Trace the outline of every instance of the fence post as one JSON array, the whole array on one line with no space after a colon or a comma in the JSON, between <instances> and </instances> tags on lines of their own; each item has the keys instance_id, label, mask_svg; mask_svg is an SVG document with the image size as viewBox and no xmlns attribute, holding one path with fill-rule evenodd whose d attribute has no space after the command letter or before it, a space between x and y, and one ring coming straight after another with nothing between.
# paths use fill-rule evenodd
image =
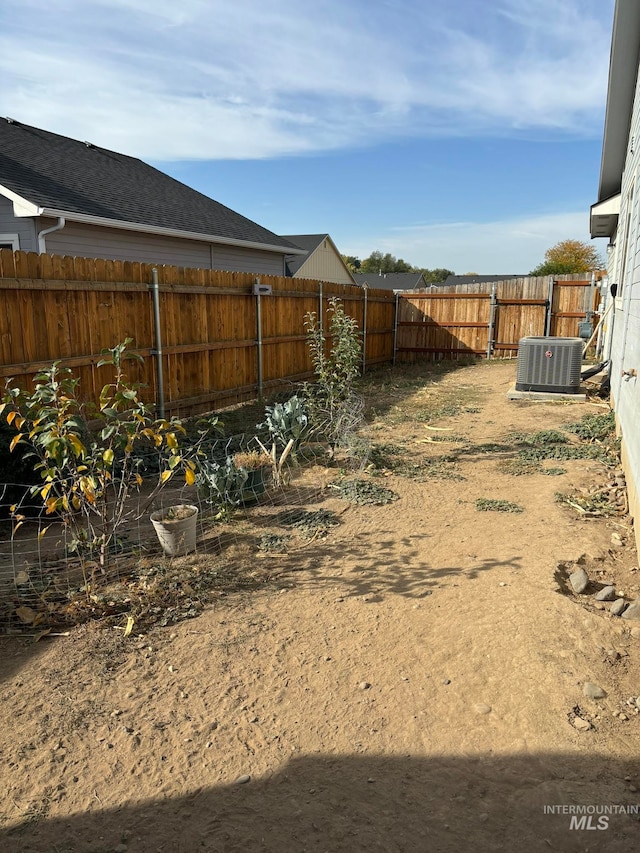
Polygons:
<instances>
[{"instance_id":1,"label":"fence post","mask_svg":"<svg viewBox=\"0 0 640 853\"><path fill-rule=\"evenodd\" d=\"M362 375L364 375L366 371L366 357L367 335L367 313L368 301L367 297L368 291L368 285L365 283L363 288L364 292L363 321L363 335L362 358Z\"/></svg>"},{"instance_id":2,"label":"fence post","mask_svg":"<svg viewBox=\"0 0 640 853\"><path fill-rule=\"evenodd\" d=\"M497 304L497 287L495 283L491 287L490 306L488 325L487 359L489 360L492 356L494 344L495 324L495 320Z\"/></svg>"},{"instance_id":3,"label":"fence post","mask_svg":"<svg viewBox=\"0 0 640 853\"><path fill-rule=\"evenodd\" d=\"M261 308L260 279L256 278L254 285L254 289L256 297L256 320L257 342L257 373L258 395L258 402L263 403L263 350L262 329Z\"/></svg>"},{"instance_id":4,"label":"fence post","mask_svg":"<svg viewBox=\"0 0 640 853\"><path fill-rule=\"evenodd\" d=\"M394 367L396 363L397 342L398 328L399 295L398 292L395 293L394 312L394 325L393 348L393 354L392 363Z\"/></svg>"},{"instance_id":5,"label":"fence post","mask_svg":"<svg viewBox=\"0 0 640 853\"><path fill-rule=\"evenodd\" d=\"M549 337L551 334L552 312L554 287L554 279L552 275L549 280L549 285L544 330L544 336Z\"/></svg>"},{"instance_id":6,"label":"fence post","mask_svg":"<svg viewBox=\"0 0 640 853\"><path fill-rule=\"evenodd\" d=\"M159 418L164 419L165 415L164 384L163 378L162 347L160 315L158 272L155 266L152 270L152 284L148 286L151 291L152 297L154 318L155 348L151 350L151 354L156 357L157 393L157 398L156 405Z\"/></svg>"}]
</instances>

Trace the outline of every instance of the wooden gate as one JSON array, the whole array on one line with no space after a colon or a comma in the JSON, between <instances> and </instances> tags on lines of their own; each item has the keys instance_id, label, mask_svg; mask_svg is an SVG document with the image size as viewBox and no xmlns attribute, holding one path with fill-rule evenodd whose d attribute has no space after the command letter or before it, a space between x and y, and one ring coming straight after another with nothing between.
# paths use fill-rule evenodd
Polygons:
<instances>
[{"instance_id":1,"label":"wooden gate","mask_svg":"<svg viewBox=\"0 0 640 853\"><path fill-rule=\"evenodd\" d=\"M435 358L456 358L467 355L482 355L502 358L516 356L520 339L531 336L578 337L580 321L593 317L596 323L600 292L591 279L571 280L534 277L487 284L459 286L454 291L400 294L398 302L396 344L395 351L401 361L414 361L426 355Z\"/></svg>"}]
</instances>

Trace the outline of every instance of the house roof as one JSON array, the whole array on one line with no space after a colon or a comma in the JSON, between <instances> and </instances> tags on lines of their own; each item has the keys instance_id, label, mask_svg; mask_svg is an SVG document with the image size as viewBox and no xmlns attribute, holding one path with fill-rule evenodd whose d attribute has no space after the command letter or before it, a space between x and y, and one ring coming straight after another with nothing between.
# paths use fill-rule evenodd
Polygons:
<instances>
[{"instance_id":1,"label":"house roof","mask_svg":"<svg viewBox=\"0 0 640 853\"><path fill-rule=\"evenodd\" d=\"M440 284L444 287L459 285L503 281L512 279L525 277L526 274L483 275L479 274L477 275L449 275L445 281Z\"/></svg>"},{"instance_id":2,"label":"house roof","mask_svg":"<svg viewBox=\"0 0 640 853\"><path fill-rule=\"evenodd\" d=\"M401 273L360 273L354 274L354 278L357 284L362 285L366 285L372 288L377 288L391 290L411 290L425 286L423 274L418 272L405 272Z\"/></svg>"},{"instance_id":3,"label":"house roof","mask_svg":"<svg viewBox=\"0 0 640 853\"><path fill-rule=\"evenodd\" d=\"M296 254L301 252L281 237L138 159L7 119L0 119L0 193L14 202L16 216L62 216L71 221L251 247Z\"/></svg>"},{"instance_id":4,"label":"house roof","mask_svg":"<svg viewBox=\"0 0 640 853\"><path fill-rule=\"evenodd\" d=\"M613 25L606 113L597 204L591 209L591 237L612 236L617 226L618 214L609 210L612 206L596 209L601 202L615 199L620 192L628 145L640 51L640 4L635 0L616 0Z\"/></svg>"},{"instance_id":5,"label":"house roof","mask_svg":"<svg viewBox=\"0 0 640 853\"><path fill-rule=\"evenodd\" d=\"M309 256L316 250L329 235L327 234L309 234L307 235L283 235L283 239L297 247L304 250L304 254L292 255L286 258L287 274L293 276L306 261Z\"/></svg>"},{"instance_id":6,"label":"house roof","mask_svg":"<svg viewBox=\"0 0 640 853\"><path fill-rule=\"evenodd\" d=\"M291 276L295 276L317 249L321 247L325 240L328 240L332 247L337 258L344 268L348 276L353 280L353 275L351 271L344 261L340 253L331 237L328 233L320 234L286 235L282 238L305 251L303 255L287 255L285 260L287 275Z\"/></svg>"}]
</instances>

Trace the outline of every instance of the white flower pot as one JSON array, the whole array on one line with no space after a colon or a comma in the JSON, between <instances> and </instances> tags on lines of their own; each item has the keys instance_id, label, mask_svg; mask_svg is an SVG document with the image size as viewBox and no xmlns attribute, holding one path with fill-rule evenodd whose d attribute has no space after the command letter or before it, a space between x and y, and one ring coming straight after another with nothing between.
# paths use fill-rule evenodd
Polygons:
<instances>
[{"instance_id":1,"label":"white flower pot","mask_svg":"<svg viewBox=\"0 0 640 853\"><path fill-rule=\"evenodd\" d=\"M156 511L151 514L150 518L162 547L168 556L178 556L188 554L196 549L196 529L198 513L198 507L191 505L177 505L166 509Z\"/></svg>"}]
</instances>

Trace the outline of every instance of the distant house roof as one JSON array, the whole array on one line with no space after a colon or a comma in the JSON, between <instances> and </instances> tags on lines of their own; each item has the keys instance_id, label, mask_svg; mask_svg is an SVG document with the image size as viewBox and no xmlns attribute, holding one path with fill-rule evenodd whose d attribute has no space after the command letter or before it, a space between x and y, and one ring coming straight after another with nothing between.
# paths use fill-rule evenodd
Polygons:
<instances>
[{"instance_id":1,"label":"distant house roof","mask_svg":"<svg viewBox=\"0 0 640 853\"><path fill-rule=\"evenodd\" d=\"M362 286L366 285L372 288L378 288L392 290L412 290L426 286L422 273L410 272L402 273L360 273L354 274L354 278L357 284Z\"/></svg>"},{"instance_id":2,"label":"distant house roof","mask_svg":"<svg viewBox=\"0 0 640 853\"><path fill-rule=\"evenodd\" d=\"M0 193L14 202L15 216L62 216L71 221L193 239L259 248L263 250L297 254L299 250L272 232L138 159L7 119L0 119Z\"/></svg>"},{"instance_id":3,"label":"distant house roof","mask_svg":"<svg viewBox=\"0 0 640 853\"><path fill-rule=\"evenodd\" d=\"M284 235L283 239L303 250L306 254L300 255L287 255L285 259L287 275L304 277L306 275L315 279L313 274L309 275L309 268L303 269L317 251L327 247L325 242L330 249L331 260L341 271L341 277L334 279L327 279L348 283L353 283L353 276L349 268L344 261L331 236L327 233L320 234Z\"/></svg>"},{"instance_id":4,"label":"distant house roof","mask_svg":"<svg viewBox=\"0 0 640 853\"><path fill-rule=\"evenodd\" d=\"M503 281L512 279L525 277L525 274L484 275L449 275L445 281L439 284L443 287L456 285Z\"/></svg>"}]
</instances>

